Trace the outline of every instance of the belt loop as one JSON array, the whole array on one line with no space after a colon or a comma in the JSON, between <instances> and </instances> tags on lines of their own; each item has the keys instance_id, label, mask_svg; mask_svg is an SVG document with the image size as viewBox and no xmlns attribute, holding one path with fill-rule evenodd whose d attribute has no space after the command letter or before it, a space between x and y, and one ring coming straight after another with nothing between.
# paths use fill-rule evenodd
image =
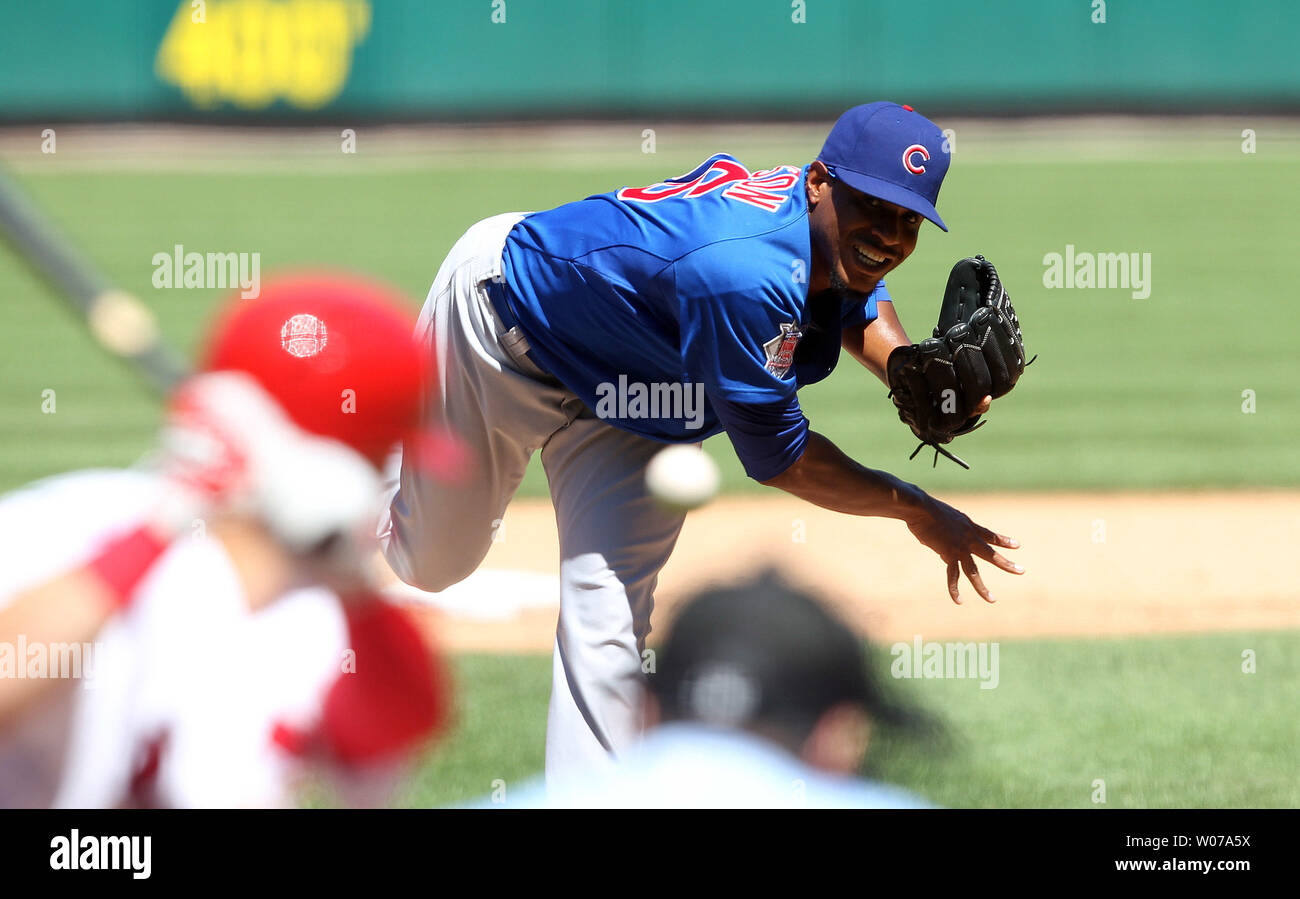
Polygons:
<instances>
[{"instance_id":1,"label":"belt loop","mask_svg":"<svg viewBox=\"0 0 1300 899\"><path fill-rule=\"evenodd\" d=\"M530 375L558 385L559 382L537 363L531 353L531 347L511 308L505 284L498 275L481 282L490 304L502 329L499 338L501 344L511 358Z\"/></svg>"},{"instance_id":2,"label":"belt loop","mask_svg":"<svg viewBox=\"0 0 1300 899\"><path fill-rule=\"evenodd\" d=\"M507 332L517 328L517 321L507 299L505 286L499 274L483 282L490 304Z\"/></svg>"}]
</instances>

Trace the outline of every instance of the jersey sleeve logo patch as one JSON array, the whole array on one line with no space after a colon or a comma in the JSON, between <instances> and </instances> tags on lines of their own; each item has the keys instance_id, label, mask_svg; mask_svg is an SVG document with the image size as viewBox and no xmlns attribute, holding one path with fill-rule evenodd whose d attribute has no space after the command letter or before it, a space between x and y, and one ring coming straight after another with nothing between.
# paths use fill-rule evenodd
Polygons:
<instances>
[{"instance_id":1,"label":"jersey sleeve logo patch","mask_svg":"<svg viewBox=\"0 0 1300 899\"><path fill-rule=\"evenodd\" d=\"M795 351L804 333L795 322L780 324L780 334L763 344L766 357L766 369L778 378L784 378L793 364Z\"/></svg>"}]
</instances>

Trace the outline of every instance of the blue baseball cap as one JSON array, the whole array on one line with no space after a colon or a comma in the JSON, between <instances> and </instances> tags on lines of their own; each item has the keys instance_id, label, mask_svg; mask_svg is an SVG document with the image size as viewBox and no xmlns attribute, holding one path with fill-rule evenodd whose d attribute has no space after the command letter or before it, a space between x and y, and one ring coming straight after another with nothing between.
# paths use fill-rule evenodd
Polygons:
<instances>
[{"instance_id":1,"label":"blue baseball cap","mask_svg":"<svg viewBox=\"0 0 1300 899\"><path fill-rule=\"evenodd\" d=\"M950 161L950 149L939 127L909 106L886 102L875 102L852 108L842 114L831 130L818 157L836 178L858 190L922 215L944 230L948 230L934 206Z\"/></svg>"}]
</instances>

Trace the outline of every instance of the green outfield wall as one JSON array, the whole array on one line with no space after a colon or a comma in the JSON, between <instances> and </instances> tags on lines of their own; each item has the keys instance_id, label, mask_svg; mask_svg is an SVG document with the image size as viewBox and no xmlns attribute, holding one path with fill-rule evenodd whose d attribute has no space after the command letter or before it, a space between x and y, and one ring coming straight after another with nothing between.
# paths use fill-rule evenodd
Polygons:
<instances>
[{"instance_id":1,"label":"green outfield wall","mask_svg":"<svg viewBox=\"0 0 1300 899\"><path fill-rule=\"evenodd\" d=\"M21 121L85 118L399 119L537 117L559 115L818 116L866 99L888 97L934 111L1025 112L1120 110L1300 110L1300 4L1287 0L983 0L647 0L643 3L572 0L4 0L0 5L0 120Z\"/></svg>"}]
</instances>

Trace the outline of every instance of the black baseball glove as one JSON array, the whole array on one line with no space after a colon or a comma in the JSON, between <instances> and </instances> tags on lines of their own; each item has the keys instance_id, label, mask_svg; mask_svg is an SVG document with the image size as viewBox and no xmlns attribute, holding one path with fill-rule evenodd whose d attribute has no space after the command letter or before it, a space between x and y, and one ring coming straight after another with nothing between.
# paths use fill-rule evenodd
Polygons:
<instances>
[{"instance_id":1,"label":"black baseball glove","mask_svg":"<svg viewBox=\"0 0 1300 899\"><path fill-rule=\"evenodd\" d=\"M886 375L892 399L902 419L921 442L911 459L926 445L945 455L965 468L970 467L941 447L984 424L975 410L985 396L1000 397L1011 391L1027 365L1020 326L1014 309L993 265L982 256L960 260L951 270L934 336L917 344L895 348L888 357Z\"/></svg>"}]
</instances>

